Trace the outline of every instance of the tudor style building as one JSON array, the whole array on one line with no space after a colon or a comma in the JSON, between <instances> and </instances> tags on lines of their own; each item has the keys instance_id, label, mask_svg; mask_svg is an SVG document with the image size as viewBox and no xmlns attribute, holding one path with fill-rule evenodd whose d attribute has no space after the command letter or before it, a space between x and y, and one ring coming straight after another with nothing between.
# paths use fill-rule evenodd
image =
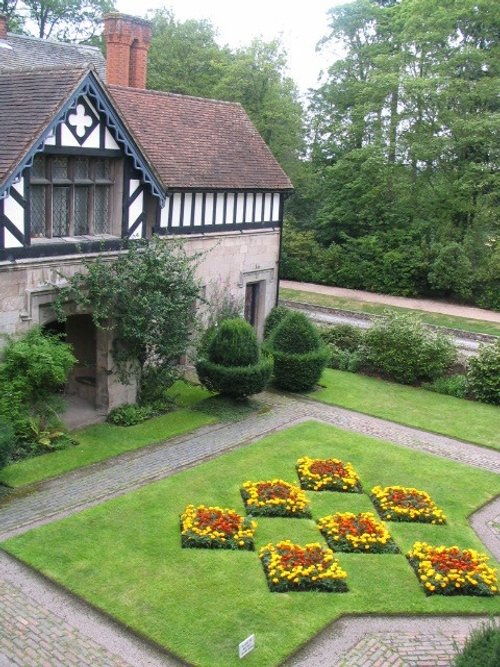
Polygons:
<instances>
[{"instance_id":1,"label":"tudor style building","mask_svg":"<svg viewBox=\"0 0 500 667\"><path fill-rule=\"evenodd\" d=\"M280 240L284 198L293 190L291 184L239 104L145 90L147 55L151 34L150 24L142 19L113 13L105 16L106 64L96 48L49 42L7 33L5 17L0 18L0 333L21 333L36 324L55 326L51 304L56 284L81 268L82 257L120 252L124 239L150 238L152 234L184 238L187 253L204 252L198 275L208 290L227 285L233 296L245 301L245 314L259 330L276 298ZM79 360L70 382L70 390L94 401L103 410L134 399L135 387L119 385L112 372L111 342L105 332L95 329L87 312L70 315L65 330Z\"/></svg>"}]
</instances>

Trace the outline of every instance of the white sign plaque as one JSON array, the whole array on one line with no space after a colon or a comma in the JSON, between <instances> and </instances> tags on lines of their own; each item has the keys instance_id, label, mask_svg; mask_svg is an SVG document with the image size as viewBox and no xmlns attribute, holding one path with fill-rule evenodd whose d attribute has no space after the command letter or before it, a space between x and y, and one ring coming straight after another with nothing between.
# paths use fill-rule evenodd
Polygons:
<instances>
[{"instance_id":1,"label":"white sign plaque","mask_svg":"<svg viewBox=\"0 0 500 667\"><path fill-rule=\"evenodd\" d=\"M253 634L247 638L239 644L239 658L241 659L244 657L255 648L255 635Z\"/></svg>"}]
</instances>

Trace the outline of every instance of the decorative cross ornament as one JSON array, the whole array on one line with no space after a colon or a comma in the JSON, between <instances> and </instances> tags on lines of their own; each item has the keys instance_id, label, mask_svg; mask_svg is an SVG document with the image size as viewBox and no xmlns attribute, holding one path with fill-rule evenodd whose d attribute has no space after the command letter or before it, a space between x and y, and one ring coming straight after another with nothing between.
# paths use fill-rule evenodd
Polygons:
<instances>
[{"instance_id":1,"label":"decorative cross ornament","mask_svg":"<svg viewBox=\"0 0 500 667\"><path fill-rule=\"evenodd\" d=\"M68 123L74 127L75 127L76 133L79 137L83 137L86 132L86 128L91 127L94 121L91 116L87 115L85 108L82 104L78 104L76 108L75 113L68 116Z\"/></svg>"}]
</instances>

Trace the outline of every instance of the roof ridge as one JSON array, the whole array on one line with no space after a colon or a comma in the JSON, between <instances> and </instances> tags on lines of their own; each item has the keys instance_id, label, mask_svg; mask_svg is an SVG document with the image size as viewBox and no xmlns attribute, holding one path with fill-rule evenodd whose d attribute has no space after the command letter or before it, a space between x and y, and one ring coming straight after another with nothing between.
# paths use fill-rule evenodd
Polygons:
<instances>
[{"instance_id":1,"label":"roof ridge","mask_svg":"<svg viewBox=\"0 0 500 667\"><path fill-rule=\"evenodd\" d=\"M95 71L95 68L93 64L89 63L88 65L56 65L43 67L38 65L17 67L10 69L0 69L0 76L7 76L11 77L16 74L47 73L64 71L65 72L78 72L82 73L90 70Z\"/></svg>"},{"instance_id":2,"label":"roof ridge","mask_svg":"<svg viewBox=\"0 0 500 667\"><path fill-rule=\"evenodd\" d=\"M120 85L112 84L114 85L107 85L107 87L111 92L116 89L117 90L150 94L152 95L164 97L172 97L184 99L190 99L205 102L210 102L225 105L239 107L243 108L240 102L197 96L150 89L136 88Z\"/></svg>"},{"instance_id":3,"label":"roof ridge","mask_svg":"<svg viewBox=\"0 0 500 667\"><path fill-rule=\"evenodd\" d=\"M53 39L44 39L36 37L29 35L23 35L15 33L7 32L7 39L13 38L45 43L63 47L67 47L79 49L83 49L90 50L102 53L99 47L91 45L67 42L63 42Z\"/></svg>"}]
</instances>

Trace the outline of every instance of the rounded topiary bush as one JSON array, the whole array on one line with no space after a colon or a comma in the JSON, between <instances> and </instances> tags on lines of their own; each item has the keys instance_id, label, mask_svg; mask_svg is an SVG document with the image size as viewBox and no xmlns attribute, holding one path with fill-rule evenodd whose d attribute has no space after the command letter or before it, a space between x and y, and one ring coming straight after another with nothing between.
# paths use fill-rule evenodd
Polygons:
<instances>
[{"instance_id":1,"label":"rounded topiary bush","mask_svg":"<svg viewBox=\"0 0 500 667\"><path fill-rule=\"evenodd\" d=\"M276 328L291 311L286 307L281 305L278 305L271 309L265 321L264 326L264 340L268 340Z\"/></svg>"},{"instance_id":2,"label":"rounded topiary bush","mask_svg":"<svg viewBox=\"0 0 500 667\"><path fill-rule=\"evenodd\" d=\"M207 347L206 356L198 359L196 365L198 376L202 384L208 389L217 393L235 398L243 398L263 390L270 378L272 370L272 359L267 356L261 356L255 332L249 323L238 318L223 321L215 332Z\"/></svg>"},{"instance_id":3,"label":"rounded topiary bush","mask_svg":"<svg viewBox=\"0 0 500 667\"><path fill-rule=\"evenodd\" d=\"M314 387L326 365L329 357L329 352L322 342L318 332L314 326L304 314L292 311L277 327L271 339L271 350L274 360L274 369L275 383L279 388L289 391L306 391Z\"/></svg>"},{"instance_id":4,"label":"rounded topiary bush","mask_svg":"<svg viewBox=\"0 0 500 667\"><path fill-rule=\"evenodd\" d=\"M207 347L207 356L213 363L225 366L246 366L257 363L259 359L259 347L255 332L251 325L243 319L237 318L224 320L209 340Z\"/></svg>"},{"instance_id":5,"label":"rounded topiary bush","mask_svg":"<svg viewBox=\"0 0 500 667\"><path fill-rule=\"evenodd\" d=\"M469 390L476 399L483 402L500 405L500 340L493 345L482 346L477 357L471 357L469 364L469 369L467 377Z\"/></svg>"}]
</instances>

